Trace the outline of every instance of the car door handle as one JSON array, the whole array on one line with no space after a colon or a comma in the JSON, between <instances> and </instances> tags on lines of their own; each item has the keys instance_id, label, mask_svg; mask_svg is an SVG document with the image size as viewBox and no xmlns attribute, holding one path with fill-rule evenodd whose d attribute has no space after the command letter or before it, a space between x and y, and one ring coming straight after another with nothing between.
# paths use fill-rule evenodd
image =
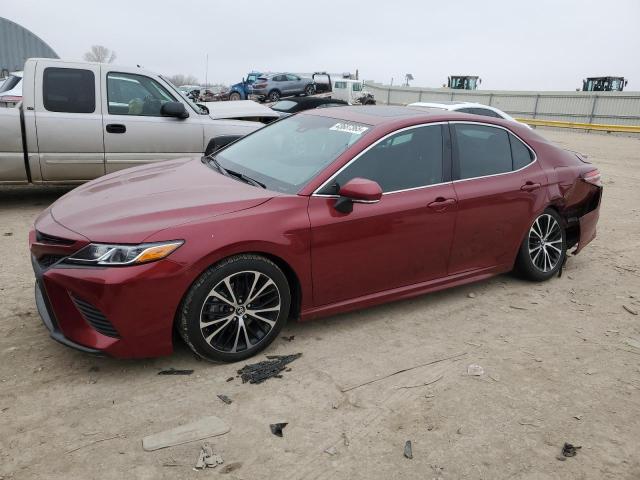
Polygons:
<instances>
[{"instance_id":1,"label":"car door handle","mask_svg":"<svg viewBox=\"0 0 640 480\"><path fill-rule=\"evenodd\" d=\"M528 181L523 185L521 186L521 190L524 191L533 191L540 188L541 184L540 183L536 183L529 181Z\"/></svg>"},{"instance_id":2,"label":"car door handle","mask_svg":"<svg viewBox=\"0 0 640 480\"><path fill-rule=\"evenodd\" d=\"M109 133L125 133L126 131L126 126L122 124L110 124L106 125L106 131Z\"/></svg>"},{"instance_id":3,"label":"car door handle","mask_svg":"<svg viewBox=\"0 0 640 480\"><path fill-rule=\"evenodd\" d=\"M441 209L450 205L457 203L456 199L451 198L437 197L435 200L427 205L430 208L437 209Z\"/></svg>"}]
</instances>

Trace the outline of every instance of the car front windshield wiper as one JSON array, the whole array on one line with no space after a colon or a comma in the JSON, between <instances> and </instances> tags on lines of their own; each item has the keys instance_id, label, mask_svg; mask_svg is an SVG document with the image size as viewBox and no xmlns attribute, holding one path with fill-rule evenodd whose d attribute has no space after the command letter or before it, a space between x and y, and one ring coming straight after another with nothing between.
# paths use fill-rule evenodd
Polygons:
<instances>
[{"instance_id":1,"label":"car front windshield wiper","mask_svg":"<svg viewBox=\"0 0 640 480\"><path fill-rule=\"evenodd\" d=\"M207 161L213 163L216 168L220 171L220 173L226 176L229 176L229 172L225 169L213 155L209 155L205 157L204 157Z\"/></svg>"},{"instance_id":2,"label":"car front windshield wiper","mask_svg":"<svg viewBox=\"0 0 640 480\"><path fill-rule=\"evenodd\" d=\"M217 159L212 155L204 157L205 160L214 164L214 165L220 172L222 174L229 177L234 177L249 184L266 189L267 188L265 184L246 175L235 171L224 168Z\"/></svg>"},{"instance_id":3,"label":"car front windshield wiper","mask_svg":"<svg viewBox=\"0 0 640 480\"><path fill-rule=\"evenodd\" d=\"M249 184L251 184L255 186L261 187L265 189L267 188L265 184L254 179L244 174L237 172L231 170L225 169L227 173L232 175L244 181Z\"/></svg>"}]
</instances>

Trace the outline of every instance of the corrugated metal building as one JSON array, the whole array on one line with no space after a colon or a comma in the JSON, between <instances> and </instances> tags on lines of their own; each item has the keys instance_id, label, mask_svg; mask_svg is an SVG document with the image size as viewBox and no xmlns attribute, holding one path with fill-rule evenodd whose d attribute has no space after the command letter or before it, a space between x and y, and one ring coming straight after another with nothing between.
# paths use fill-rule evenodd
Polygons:
<instances>
[{"instance_id":1,"label":"corrugated metal building","mask_svg":"<svg viewBox=\"0 0 640 480\"><path fill-rule=\"evenodd\" d=\"M53 49L35 34L23 27L7 19L0 17L0 78L6 75L7 71L15 71L22 70L25 61L29 58L36 57L59 58Z\"/></svg>"}]
</instances>

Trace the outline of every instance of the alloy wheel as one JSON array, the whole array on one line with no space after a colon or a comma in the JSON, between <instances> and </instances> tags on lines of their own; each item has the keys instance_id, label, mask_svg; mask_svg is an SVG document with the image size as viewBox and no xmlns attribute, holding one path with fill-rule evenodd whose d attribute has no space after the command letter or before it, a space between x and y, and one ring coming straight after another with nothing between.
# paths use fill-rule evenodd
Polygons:
<instances>
[{"instance_id":1,"label":"alloy wheel","mask_svg":"<svg viewBox=\"0 0 640 480\"><path fill-rule=\"evenodd\" d=\"M534 266L539 270L546 273L554 269L558 264L562 257L563 251L563 240L561 227L556 219L551 214L543 214L538 217L530 228L528 238L528 249L531 260Z\"/></svg>"},{"instance_id":2,"label":"alloy wheel","mask_svg":"<svg viewBox=\"0 0 640 480\"><path fill-rule=\"evenodd\" d=\"M256 271L241 271L227 276L213 287L207 296L203 304L200 315L200 330L207 344L217 351L228 353L237 353L245 351L256 346L262 342L275 325L281 310L281 295L274 281L266 274Z\"/></svg>"}]
</instances>

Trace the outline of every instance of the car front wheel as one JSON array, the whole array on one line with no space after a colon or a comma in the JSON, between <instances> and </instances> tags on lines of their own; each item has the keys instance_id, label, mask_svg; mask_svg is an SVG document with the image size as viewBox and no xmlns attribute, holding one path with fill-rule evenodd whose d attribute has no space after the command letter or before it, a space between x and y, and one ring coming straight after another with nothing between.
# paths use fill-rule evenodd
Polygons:
<instances>
[{"instance_id":1,"label":"car front wheel","mask_svg":"<svg viewBox=\"0 0 640 480\"><path fill-rule=\"evenodd\" d=\"M315 94L316 89L315 89L314 85L310 84L305 87L305 92L304 90L305 95L310 96L314 94Z\"/></svg>"},{"instance_id":2,"label":"car front wheel","mask_svg":"<svg viewBox=\"0 0 640 480\"><path fill-rule=\"evenodd\" d=\"M239 101L241 98L240 94L237 92L232 92L229 96L229 100L232 101Z\"/></svg>"},{"instance_id":3,"label":"car front wheel","mask_svg":"<svg viewBox=\"0 0 640 480\"><path fill-rule=\"evenodd\" d=\"M279 101L280 97L281 96L279 91L277 90L272 90L268 95L268 100L271 102L275 102Z\"/></svg>"},{"instance_id":4,"label":"car front wheel","mask_svg":"<svg viewBox=\"0 0 640 480\"><path fill-rule=\"evenodd\" d=\"M566 235L562 219L554 209L547 209L536 217L529 229L520 247L516 263L516 268L525 278L535 281L547 280L557 273L564 263L566 256Z\"/></svg>"},{"instance_id":5,"label":"car front wheel","mask_svg":"<svg viewBox=\"0 0 640 480\"><path fill-rule=\"evenodd\" d=\"M245 359L257 353L269 345L276 337L288 318L291 301L290 289L286 277L277 265L265 257L249 254L244 254L228 258L206 270L192 286L184 299L180 313L178 327L180 334L193 351L202 358L212 361L231 362Z\"/></svg>"}]
</instances>

